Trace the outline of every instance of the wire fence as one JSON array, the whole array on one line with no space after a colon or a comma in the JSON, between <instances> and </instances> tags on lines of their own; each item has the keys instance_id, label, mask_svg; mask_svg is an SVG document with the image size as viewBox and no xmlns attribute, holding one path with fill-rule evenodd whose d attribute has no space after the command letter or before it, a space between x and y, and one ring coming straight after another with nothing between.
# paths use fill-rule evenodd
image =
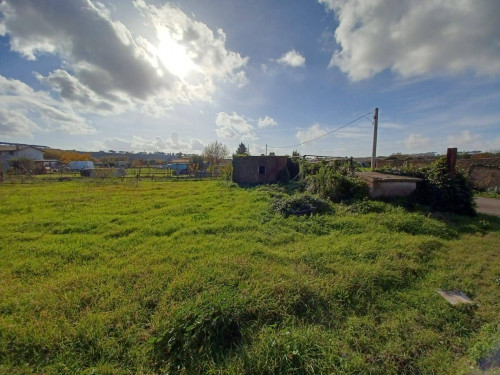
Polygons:
<instances>
[{"instance_id":1,"label":"wire fence","mask_svg":"<svg viewBox=\"0 0 500 375\"><path fill-rule=\"evenodd\" d=\"M131 168L100 168L88 169L77 171L73 170L61 169L56 172L49 172L41 174L37 174L30 171L20 171L10 170L3 173L3 178L0 178L0 182L9 183L29 183L57 181L67 181L80 179L99 180L135 180L140 181L144 180L163 181L203 180L214 179L220 177L206 171L173 170L168 168L148 167L133 167Z\"/></svg>"}]
</instances>

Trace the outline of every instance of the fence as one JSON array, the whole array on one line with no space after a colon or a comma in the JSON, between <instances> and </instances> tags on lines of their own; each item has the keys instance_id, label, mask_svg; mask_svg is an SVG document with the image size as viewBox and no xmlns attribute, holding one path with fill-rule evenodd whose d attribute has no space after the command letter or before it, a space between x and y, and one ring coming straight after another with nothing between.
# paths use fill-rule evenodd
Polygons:
<instances>
[{"instance_id":1,"label":"fence","mask_svg":"<svg viewBox=\"0 0 500 375\"><path fill-rule=\"evenodd\" d=\"M217 177L206 171L191 172L185 171L177 171L170 169L165 169L150 167L136 167L134 168L98 168L79 171L62 170L53 173L39 174L35 174L31 172L18 173L14 170L9 170L8 173L4 173L4 183L33 183L39 181L64 181L77 179L124 180L135 180L139 181L143 180L166 181L194 180L213 179Z\"/></svg>"}]
</instances>

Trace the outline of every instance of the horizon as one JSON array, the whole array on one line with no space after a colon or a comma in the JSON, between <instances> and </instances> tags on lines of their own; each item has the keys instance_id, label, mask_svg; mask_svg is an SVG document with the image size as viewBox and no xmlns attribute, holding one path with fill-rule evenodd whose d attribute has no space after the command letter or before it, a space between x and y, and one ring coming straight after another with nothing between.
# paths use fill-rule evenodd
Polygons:
<instances>
[{"instance_id":1,"label":"horizon","mask_svg":"<svg viewBox=\"0 0 500 375\"><path fill-rule=\"evenodd\" d=\"M179 154L179 152L149 151L141 151L109 150L100 150L96 151L79 149L63 149L55 148L50 146L29 144L5 142L0 141L0 145L14 145L38 148L42 151L47 150L53 150L75 152L85 154L97 154L101 153L105 154L136 155L153 155L157 153L165 155ZM446 156L446 152L442 153L437 151L427 151L429 152L407 153L396 152L385 155L377 155L376 158L386 158L394 156L430 156L439 157ZM298 157L307 157L305 156L320 158L331 158L344 159L348 158L361 159L371 159L371 155L352 156L348 155L343 156L339 155L299 154ZM466 154L470 155L477 154L486 154L491 153L496 154L500 151L463 150L457 149L458 154ZM252 154L249 150L248 156L287 156L291 157L291 153L279 154L274 152L275 155L265 154ZM181 158L188 156L201 156L203 153L186 153L180 152L182 154ZM229 150L229 159L237 155L237 154Z\"/></svg>"}]
</instances>

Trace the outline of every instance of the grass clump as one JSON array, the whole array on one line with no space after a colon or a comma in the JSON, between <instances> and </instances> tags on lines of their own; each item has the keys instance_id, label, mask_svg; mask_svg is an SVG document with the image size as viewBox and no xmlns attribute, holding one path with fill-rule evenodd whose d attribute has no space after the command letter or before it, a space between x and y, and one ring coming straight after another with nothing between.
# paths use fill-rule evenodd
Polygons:
<instances>
[{"instance_id":1,"label":"grass clump","mask_svg":"<svg viewBox=\"0 0 500 375\"><path fill-rule=\"evenodd\" d=\"M241 342L243 334L241 330L253 320L250 312L245 310L245 306L232 293L222 293L215 296L204 293L200 297L201 302L193 302L189 301L181 308L177 309L173 315L166 322L166 326L157 329L155 334L148 342L153 344L156 362L159 368L174 371L184 370L191 371L203 371L203 364L208 361L220 361L230 352L235 350Z\"/></svg>"},{"instance_id":2,"label":"grass clump","mask_svg":"<svg viewBox=\"0 0 500 375\"><path fill-rule=\"evenodd\" d=\"M275 211L285 216L294 215L304 215L314 213L321 213L326 212L332 208L326 200L308 193L296 193L296 194L289 196L280 195L274 199L272 204Z\"/></svg>"}]
</instances>

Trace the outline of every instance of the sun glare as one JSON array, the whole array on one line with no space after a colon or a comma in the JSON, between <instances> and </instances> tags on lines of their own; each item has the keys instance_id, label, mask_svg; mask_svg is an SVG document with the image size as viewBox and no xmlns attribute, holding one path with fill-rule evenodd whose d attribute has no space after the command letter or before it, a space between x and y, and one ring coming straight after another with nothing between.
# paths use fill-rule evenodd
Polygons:
<instances>
[{"instance_id":1,"label":"sun glare","mask_svg":"<svg viewBox=\"0 0 500 375\"><path fill-rule=\"evenodd\" d=\"M175 40L172 37L168 30L164 29L158 32L159 43L157 54L163 65L173 74L183 79L192 71L196 70L196 66L187 53L186 49Z\"/></svg>"}]
</instances>

